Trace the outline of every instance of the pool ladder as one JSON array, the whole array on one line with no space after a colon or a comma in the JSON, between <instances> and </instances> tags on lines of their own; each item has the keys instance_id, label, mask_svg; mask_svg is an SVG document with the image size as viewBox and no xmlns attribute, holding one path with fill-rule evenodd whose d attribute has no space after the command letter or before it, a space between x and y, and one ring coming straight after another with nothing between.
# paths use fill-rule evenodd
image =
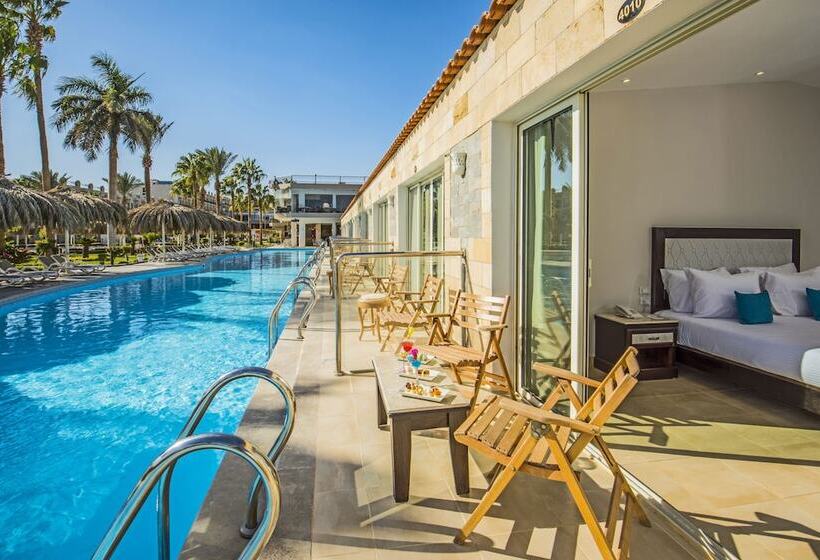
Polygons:
<instances>
[{"instance_id":1,"label":"pool ladder","mask_svg":"<svg viewBox=\"0 0 820 560\"><path fill-rule=\"evenodd\" d=\"M280 311L289 294L299 286L307 288L310 293L310 299L304 308L297 327L297 340L304 340L303 329L307 326L307 322L312 311L316 304L317 298L315 283L320 273L325 253L324 245L314 252L302 267L298 275L286 287L278 299L269 316L268 323L268 359L270 359L276 342L279 336L278 320Z\"/></svg>"},{"instance_id":2,"label":"pool ladder","mask_svg":"<svg viewBox=\"0 0 820 560\"><path fill-rule=\"evenodd\" d=\"M227 373L218 378L203 394L179 435L178 439L150 464L129 495L92 557L93 560L107 560L112 556L153 489L159 484L157 504L159 545L158 556L160 560L170 560L170 495L171 481L175 465L183 456L203 450L221 450L243 458L257 473L249 489L246 516L240 532L243 537L250 539L239 558L243 560L257 559L273 533L280 515L281 491L278 475L274 465L289 439L293 429L296 411L295 397L288 383L278 374L264 368L246 367ZM254 446L242 438L233 434L213 433L193 435L220 390L242 378L255 378L268 382L281 394L285 403L282 428L267 454L263 454ZM263 488L266 494L264 516L258 520L259 499Z\"/></svg>"}]
</instances>

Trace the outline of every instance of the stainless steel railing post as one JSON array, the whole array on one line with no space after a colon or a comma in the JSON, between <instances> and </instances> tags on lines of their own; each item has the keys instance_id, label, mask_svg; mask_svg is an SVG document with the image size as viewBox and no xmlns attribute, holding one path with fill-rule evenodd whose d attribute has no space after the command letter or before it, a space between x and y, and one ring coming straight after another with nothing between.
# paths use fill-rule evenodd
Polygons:
<instances>
[{"instance_id":1,"label":"stainless steel railing post","mask_svg":"<svg viewBox=\"0 0 820 560\"><path fill-rule=\"evenodd\" d=\"M179 435L178 440L192 436L218 394L228 385L240 379L255 378L268 382L279 392L285 401L283 426L266 456L274 465L290 437L294 426L296 411L295 397L290 386L281 376L265 368L253 367L245 367L222 375L205 391L196 405ZM170 489L175 464L171 464L161 479L157 499L158 532L160 559L170 560ZM248 539L258 527L257 517L258 501L261 492L260 479L258 475L249 490L249 501L246 513L246 520L239 532Z\"/></svg>"},{"instance_id":2,"label":"stainless steel railing post","mask_svg":"<svg viewBox=\"0 0 820 560\"><path fill-rule=\"evenodd\" d=\"M315 301L317 298L314 282L310 279L306 277L297 277L289 283L277 301L269 316L268 325L268 359L270 359L275 341L278 339L279 332L278 327L278 314L288 294L292 291L295 286L300 285L306 287L311 293L311 304L308 305L300 320L297 332L299 341L303 339L302 329L306 326L309 313L315 305Z\"/></svg>"},{"instance_id":3,"label":"stainless steel railing post","mask_svg":"<svg viewBox=\"0 0 820 560\"><path fill-rule=\"evenodd\" d=\"M155 459L140 478L131 492L92 556L92 560L108 560L112 556L134 519L153 489L166 471L184 456L202 450L221 450L241 457L255 470L261 479L266 491L266 510L258 531L246 546L241 555L239 560L251 560L259 557L263 548L272 536L280 514L281 502L281 491L278 476L272 462L252 445L236 435L211 433L193 436L178 440Z\"/></svg>"}]
</instances>

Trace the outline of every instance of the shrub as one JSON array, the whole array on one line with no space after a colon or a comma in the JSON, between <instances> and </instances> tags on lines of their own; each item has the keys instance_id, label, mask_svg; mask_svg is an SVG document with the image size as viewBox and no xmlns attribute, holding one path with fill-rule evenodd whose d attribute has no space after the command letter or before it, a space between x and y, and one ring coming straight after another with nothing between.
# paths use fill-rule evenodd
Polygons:
<instances>
[{"instance_id":1,"label":"shrub","mask_svg":"<svg viewBox=\"0 0 820 560\"><path fill-rule=\"evenodd\" d=\"M36 240L35 245L37 255L46 255L51 254L56 250L56 245L54 241L47 239L40 238Z\"/></svg>"},{"instance_id":2,"label":"shrub","mask_svg":"<svg viewBox=\"0 0 820 560\"><path fill-rule=\"evenodd\" d=\"M7 260L14 264L19 264L24 262L30 258L31 254L27 249L15 246L8 242L4 247L0 247L0 258Z\"/></svg>"},{"instance_id":3,"label":"shrub","mask_svg":"<svg viewBox=\"0 0 820 560\"><path fill-rule=\"evenodd\" d=\"M81 236L78 241L82 247L82 259L88 259L89 255L89 247L95 242L95 238L87 236Z\"/></svg>"}]
</instances>

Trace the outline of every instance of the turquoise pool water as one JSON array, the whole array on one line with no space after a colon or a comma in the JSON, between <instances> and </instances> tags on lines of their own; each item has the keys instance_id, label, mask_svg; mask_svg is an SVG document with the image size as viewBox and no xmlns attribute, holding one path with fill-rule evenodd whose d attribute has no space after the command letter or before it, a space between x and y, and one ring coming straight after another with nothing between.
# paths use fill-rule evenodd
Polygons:
<instances>
[{"instance_id":1,"label":"turquoise pool water","mask_svg":"<svg viewBox=\"0 0 820 560\"><path fill-rule=\"evenodd\" d=\"M0 557L11 559L89 558L131 488L150 461L174 440L202 392L218 375L238 367L264 364L267 348L267 316L282 291L311 253L297 250L268 250L212 259L205 264L137 277L106 280L86 287L45 294L0 307L0 477ZM215 453L201 453L181 462L175 475L172 499L172 545L178 553L221 458ZM256 383L250 380L222 393L198 431L234 431ZM156 557L154 499L150 499L121 546L116 558L142 559ZM283 324L291 310L287 303L280 320Z\"/></svg>"}]
</instances>

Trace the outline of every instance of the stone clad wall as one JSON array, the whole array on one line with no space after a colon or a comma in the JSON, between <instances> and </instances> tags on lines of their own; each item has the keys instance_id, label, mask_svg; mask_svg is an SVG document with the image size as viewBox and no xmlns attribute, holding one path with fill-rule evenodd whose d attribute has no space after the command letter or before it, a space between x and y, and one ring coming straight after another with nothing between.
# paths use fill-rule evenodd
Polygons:
<instances>
[{"instance_id":1,"label":"stone clad wall","mask_svg":"<svg viewBox=\"0 0 820 560\"><path fill-rule=\"evenodd\" d=\"M437 170L443 175L445 230L445 248L450 249L467 249L476 291L492 293L492 222L491 187L492 159L491 130L492 120L603 44L605 40L629 26L613 25L611 21L623 0L521 0L502 20L360 198L364 209ZM460 151L467 152L467 176L456 179L451 176L450 155ZM664 0L647 0L641 18ZM342 221L355 220L355 212L349 212ZM390 211L401 212L402 208L396 203ZM398 227L393 229L394 241L398 241ZM399 215L396 221L406 219L405 215Z\"/></svg>"}]
</instances>

